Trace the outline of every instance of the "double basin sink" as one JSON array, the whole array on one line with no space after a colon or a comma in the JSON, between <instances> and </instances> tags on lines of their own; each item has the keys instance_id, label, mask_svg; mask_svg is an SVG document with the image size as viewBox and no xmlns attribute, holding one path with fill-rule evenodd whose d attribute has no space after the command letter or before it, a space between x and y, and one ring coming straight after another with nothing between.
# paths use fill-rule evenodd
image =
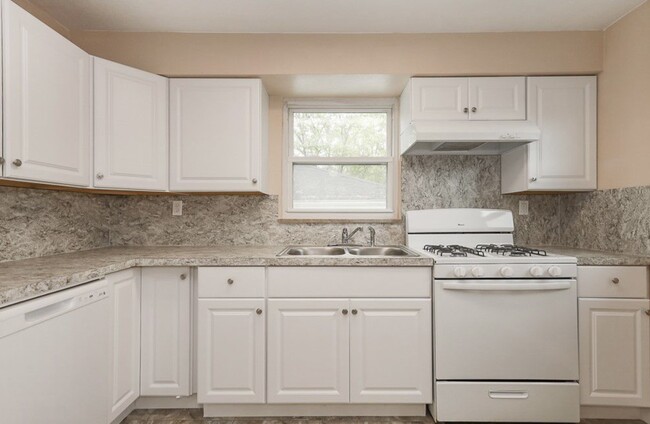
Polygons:
<instances>
[{"instance_id":1,"label":"double basin sink","mask_svg":"<svg viewBox=\"0 0 650 424\"><path fill-rule=\"evenodd\" d=\"M369 247L359 246L334 246L320 247L316 246L312 247L294 246L289 246L277 255L281 257L306 256L344 256L348 255L359 256L398 257L419 257L420 255L402 246L373 246Z\"/></svg>"}]
</instances>

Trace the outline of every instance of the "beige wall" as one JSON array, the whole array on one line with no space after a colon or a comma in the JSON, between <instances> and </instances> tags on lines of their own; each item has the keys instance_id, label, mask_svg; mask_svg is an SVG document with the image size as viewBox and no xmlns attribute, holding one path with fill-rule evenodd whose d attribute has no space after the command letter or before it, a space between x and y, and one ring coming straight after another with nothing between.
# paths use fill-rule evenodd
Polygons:
<instances>
[{"instance_id":1,"label":"beige wall","mask_svg":"<svg viewBox=\"0 0 650 424\"><path fill-rule=\"evenodd\" d=\"M650 185L650 2L648 2L606 30L604 36L604 56L603 71L599 79L599 130L598 173L600 189Z\"/></svg>"}]
</instances>

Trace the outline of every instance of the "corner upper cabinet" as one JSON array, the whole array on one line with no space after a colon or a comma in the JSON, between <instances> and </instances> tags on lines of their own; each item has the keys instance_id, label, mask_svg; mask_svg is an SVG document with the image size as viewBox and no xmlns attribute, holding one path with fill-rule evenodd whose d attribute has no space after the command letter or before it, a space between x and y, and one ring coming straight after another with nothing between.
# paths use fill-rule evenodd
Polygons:
<instances>
[{"instance_id":1,"label":"corner upper cabinet","mask_svg":"<svg viewBox=\"0 0 650 424\"><path fill-rule=\"evenodd\" d=\"M526 120L526 92L525 77L454 77L450 78L412 78L403 92L401 100L401 112L407 119L403 121L401 131L412 121L456 121L475 120L479 121L500 120Z\"/></svg>"},{"instance_id":2,"label":"corner upper cabinet","mask_svg":"<svg viewBox=\"0 0 650 424\"><path fill-rule=\"evenodd\" d=\"M4 153L5 161L4 176L13 179L81 186L90 186L92 122L91 87L91 59L89 55L33 16L9 0L2 0L3 89Z\"/></svg>"},{"instance_id":3,"label":"corner upper cabinet","mask_svg":"<svg viewBox=\"0 0 650 424\"><path fill-rule=\"evenodd\" d=\"M168 79L164 77L98 58L94 59L94 187L102 188L167 191L168 185Z\"/></svg>"},{"instance_id":4,"label":"corner upper cabinet","mask_svg":"<svg viewBox=\"0 0 650 424\"><path fill-rule=\"evenodd\" d=\"M529 119L537 124L541 131L541 139L502 154L502 193L510 193L530 191L588 191L597 189L597 81L595 76L573 76L569 77L528 77L528 107Z\"/></svg>"},{"instance_id":5,"label":"corner upper cabinet","mask_svg":"<svg viewBox=\"0 0 650 424\"><path fill-rule=\"evenodd\" d=\"M267 182L268 130L268 96L260 79L170 79L170 191L266 192Z\"/></svg>"}]
</instances>

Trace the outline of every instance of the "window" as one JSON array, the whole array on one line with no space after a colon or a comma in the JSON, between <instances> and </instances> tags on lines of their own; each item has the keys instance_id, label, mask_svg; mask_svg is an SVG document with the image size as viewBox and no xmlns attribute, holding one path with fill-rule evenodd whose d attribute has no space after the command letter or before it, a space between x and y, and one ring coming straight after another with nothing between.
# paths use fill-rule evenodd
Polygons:
<instances>
[{"instance_id":1,"label":"window","mask_svg":"<svg viewBox=\"0 0 650 424\"><path fill-rule=\"evenodd\" d=\"M396 149L393 141L395 100L369 100L364 102L348 101L288 102L285 108L285 126L286 130L284 155L283 218L312 219L344 219L379 220L394 219L398 217L396 205L398 171Z\"/></svg>"}]
</instances>

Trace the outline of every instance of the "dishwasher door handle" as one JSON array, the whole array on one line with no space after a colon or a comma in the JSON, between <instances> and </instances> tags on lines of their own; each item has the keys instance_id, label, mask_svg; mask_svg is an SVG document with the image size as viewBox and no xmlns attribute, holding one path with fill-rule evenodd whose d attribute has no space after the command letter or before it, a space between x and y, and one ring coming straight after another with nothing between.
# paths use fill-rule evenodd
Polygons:
<instances>
[{"instance_id":1,"label":"dishwasher door handle","mask_svg":"<svg viewBox=\"0 0 650 424\"><path fill-rule=\"evenodd\" d=\"M41 308L25 313L24 318L27 323L32 323L36 321L40 321L48 318L49 317L55 316L72 309L78 304L78 300L77 296L72 298L69 298L50 305L45 306Z\"/></svg>"}]
</instances>

